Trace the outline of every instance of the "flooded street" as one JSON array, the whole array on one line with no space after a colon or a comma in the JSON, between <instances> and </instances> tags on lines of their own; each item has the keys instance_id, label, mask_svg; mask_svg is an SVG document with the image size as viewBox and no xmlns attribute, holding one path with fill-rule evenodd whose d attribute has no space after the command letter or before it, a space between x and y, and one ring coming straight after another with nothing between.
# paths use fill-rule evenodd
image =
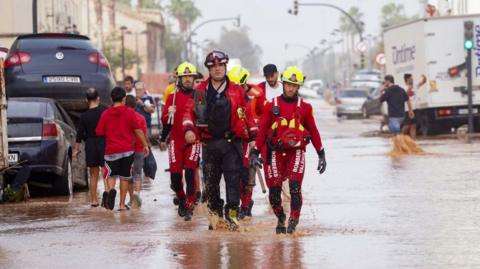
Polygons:
<instances>
[{"instance_id":1,"label":"flooded street","mask_svg":"<svg viewBox=\"0 0 480 269\"><path fill-rule=\"evenodd\" d=\"M321 176L316 172L317 158L312 146L308 148L306 174L303 184L304 203L298 231L295 236L275 235L276 220L268 204L267 196L257 186L254 192L253 218L242 222L241 232L209 231L205 205L201 205L195 210L192 222L186 222L179 218L173 205L168 174L163 171L168 163L167 154L154 150L159 167L157 178L144 184L142 209L125 212L107 211L102 208L90 209L86 192L77 192L71 197L44 197L31 199L26 203L0 205L0 268L264 268L480 268L480 181L480 145L479 141L469 144L453 137L442 139L420 139L418 143L427 154L394 159L387 154L392 147L390 140L384 137L367 137L362 134L379 129L378 119L337 121L332 108L321 101L315 101L317 124L324 140L328 165L326 173Z\"/></svg>"}]
</instances>

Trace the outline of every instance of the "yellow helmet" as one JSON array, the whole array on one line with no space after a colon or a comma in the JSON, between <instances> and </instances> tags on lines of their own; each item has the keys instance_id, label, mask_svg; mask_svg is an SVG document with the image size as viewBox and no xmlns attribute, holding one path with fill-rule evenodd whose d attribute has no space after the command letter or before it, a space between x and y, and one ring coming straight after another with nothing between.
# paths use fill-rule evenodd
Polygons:
<instances>
[{"instance_id":1,"label":"yellow helmet","mask_svg":"<svg viewBox=\"0 0 480 269\"><path fill-rule=\"evenodd\" d=\"M239 65L235 65L228 73L228 78L233 82L240 85L244 85L248 80L250 76L250 74L248 70L244 68Z\"/></svg>"},{"instance_id":2,"label":"yellow helmet","mask_svg":"<svg viewBox=\"0 0 480 269\"><path fill-rule=\"evenodd\" d=\"M296 66L290 66L286 68L282 75L282 81L294 84L301 86L303 85L305 78L305 77L302 71Z\"/></svg>"},{"instance_id":3,"label":"yellow helmet","mask_svg":"<svg viewBox=\"0 0 480 269\"><path fill-rule=\"evenodd\" d=\"M196 67L192 64L188 62L183 62L177 67L176 72L177 77L186 76L195 76L197 75L197 71Z\"/></svg>"}]
</instances>

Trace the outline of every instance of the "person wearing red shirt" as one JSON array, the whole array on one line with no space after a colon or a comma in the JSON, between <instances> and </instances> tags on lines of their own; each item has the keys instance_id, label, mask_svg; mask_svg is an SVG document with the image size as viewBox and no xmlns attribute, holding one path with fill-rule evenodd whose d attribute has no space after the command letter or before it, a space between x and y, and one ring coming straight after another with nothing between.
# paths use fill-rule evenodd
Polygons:
<instances>
[{"instance_id":1,"label":"person wearing red shirt","mask_svg":"<svg viewBox=\"0 0 480 269\"><path fill-rule=\"evenodd\" d=\"M323 148L319 132L316 126L311 105L307 103L298 96L298 91L304 80L304 75L298 67L293 66L287 68L282 76L283 86L283 94L267 104L262 115L259 131L252 154L251 164L261 167L263 162L259 150L268 142L269 147L266 160L267 172L266 179L269 190L269 200L273 210L278 219L276 233L294 233L299 220L302 203L301 187L304 175L305 165L305 153L306 145L311 141L317 152L319 157L318 171L322 174L326 168L325 152ZM281 196L282 182L288 180L291 198L290 209L290 216L287 229L285 226L286 217L283 210Z\"/></svg>"},{"instance_id":2,"label":"person wearing red shirt","mask_svg":"<svg viewBox=\"0 0 480 269\"><path fill-rule=\"evenodd\" d=\"M225 218L231 230L238 230L239 226L238 218L240 199L240 174L242 166L242 141L249 139L248 124L249 119L246 117L245 108L244 89L229 80L226 74L226 66L229 57L221 51L212 51L206 57L205 64L209 72L209 78L197 88L194 94L194 99L188 103L184 117L183 124L187 143L193 143L198 139L205 143L203 148L205 156L206 192L208 201L207 205L211 213L223 218L223 202L220 198L220 182L222 174L225 180L226 194ZM214 222L210 222L209 229L214 229Z\"/></svg>"},{"instance_id":3,"label":"person wearing red shirt","mask_svg":"<svg viewBox=\"0 0 480 269\"><path fill-rule=\"evenodd\" d=\"M162 131L160 142L160 147L163 152L167 149L167 137L170 133L170 140L168 146L171 183L170 187L175 192L178 203L178 212L179 216L184 218L185 221L190 221L192 217L196 199L196 181L195 173L198 166L201 146L198 142L192 143L186 143L184 134L182 122L187 103L193 99L193 87L197 72L195 66L188 62L184 62L177 67L176 75L178 79L178 83L175 92L168 96L162 114L162 123L165 127ZM182 180L183 170L185 173L186 191L184 191Z\"/></svg>"},{"instance_id":4,"label":"person wearing red shirt","mask_svg":"<svg viewBox=\"0 0 480 269\"><path fill-rule=\"evenodd\" d=\"M135 139L135 148L133 164L132 169L132 177L129 183L128 194L129 192L130 201L127 205L134 205L137 207L141 207L142 203L142 200L140 196L141 186L142 186L144 161L145 157L142 143L137 139ZM146 141L148 142L149 140L147 136L148 132L146 121L144 116L138 112L136 112L136 118L139 122ZM126 101L126 106L130 108L135 109L137 102L136 97L127 94ZM131 202L134 200L135 204Z\"/></svg>"},{"instance_id":5,"label":"person wearing red shirt","mask_svg":"<svg viewBox=\"0 0 480 269\"><path fill-rule=\"evenodd\" d=\"M116 178L120 177L120 211L126 209L125 200L131 175L131 168L133 160L135 136L142 143L145 156L149 154L149 148L147 142L141 129L141 125L137 119L136 112L132 109L125 106L126 96L126 91L120 87L115 87L111 92L111 97L113 102L113 106L106 110L102 115L97 126L96 131L97 136L105 136L106 145L105 152L105 175L108 179L108 185L109 191L106 204L108 209L113 210L115 203L116 192L115 188L116 182Z\"/></svg>"}]
</instances>

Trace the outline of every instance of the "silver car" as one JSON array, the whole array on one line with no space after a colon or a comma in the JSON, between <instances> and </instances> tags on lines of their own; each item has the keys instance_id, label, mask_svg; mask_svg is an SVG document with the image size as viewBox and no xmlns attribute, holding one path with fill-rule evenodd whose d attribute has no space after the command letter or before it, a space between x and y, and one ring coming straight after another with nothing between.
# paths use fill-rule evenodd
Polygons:
<instances>
[{"instance_id":1,"label":"silver car","mask_svg":"<svg viewBox=\"0 0 480 269\"><path fill-rule=\"evenodd\" d=\"M364 103L367 99L368 93L367 89L361 88L349 88L345 89L342 89L337 92L335 100L336 100L336 111L337 117L347 116L354 116L358 115L358 116L362 115L362 108Z\"/></svg>"}]
</instances>

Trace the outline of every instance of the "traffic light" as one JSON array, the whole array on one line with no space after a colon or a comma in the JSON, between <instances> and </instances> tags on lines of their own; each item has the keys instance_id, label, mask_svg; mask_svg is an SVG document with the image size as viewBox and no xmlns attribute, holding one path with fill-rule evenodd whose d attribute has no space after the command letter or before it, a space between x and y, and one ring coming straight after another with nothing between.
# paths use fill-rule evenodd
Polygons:
<instances>
[{"instance_id":1,"label":"traffic light","mask_svg":"<svg viewBox=\"0 0 480 269\"><path fill-rule=\"evenodd\" d=\"M465 62L461 64L450 68L448 69L448 73L450 77L455 77L459 76L460 72L466 68L466 62Z\"/></svg>"},{"instance_id":2,"label":"traffic light","mask_svg":"<svg viewBox=\"0 0 480 269\"><path fill-rule=\"evenodd\" d=\"M293 10L293 14L296 15L298 14L298 0L294 0Z\"/></svg>"},{"instance_id":3,"label":"traffic light","mask_svg":"<svg viewBox=\"0 0 480 269\"><path fill-rule=\"evenodd\" d=\"M474 45L474 33L473 31L474 25L473 21L469 20L470 21L464 21L464 48L468 50L469 50L473 49Z\"/></svg>"}]
</instances>

